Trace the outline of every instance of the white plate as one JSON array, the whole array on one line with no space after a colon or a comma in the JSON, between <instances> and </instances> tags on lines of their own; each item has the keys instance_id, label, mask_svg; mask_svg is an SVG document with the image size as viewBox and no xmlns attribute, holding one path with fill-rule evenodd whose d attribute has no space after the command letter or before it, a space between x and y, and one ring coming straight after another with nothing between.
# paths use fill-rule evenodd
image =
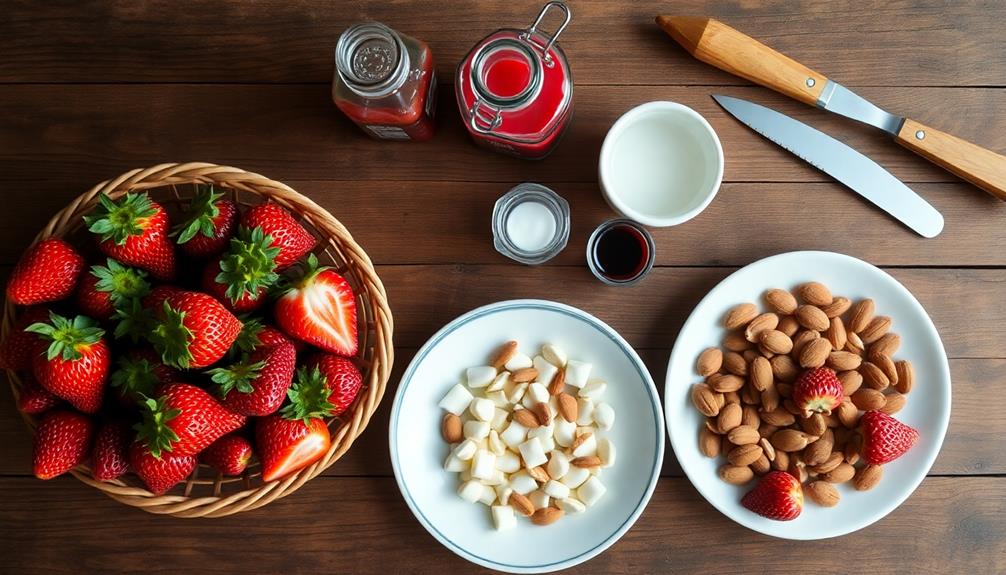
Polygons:
<instances>
[{"instance_id":1,"label":"white plate","mask_svg":"<svg viewBox=\"0 0 1006 575\"><path fill-rule=\"evenodd\" d=\"M937 456L947 430L951 405L951 384L948 360L936 328L920 303L905 287L885 272L854 257L828 252L805 251L781 254L755 262L726 278L698 304L679 334L669 362L665 392L665 407L670 443L682 467L697 490L717 509L738 523L756 531L781 538L811 540L843 535L863 528L884 517L902 503L921 483ZM893 318L893 330L901 335L902 345L895 358L912 361L917 381L906 406L895 417L920 431L920 442L902 458L884 466L883 479L875 489L856 493L849 484L838 485L842 498L837 507L825 509L807 500L801 516L786 523L763 518L740 506L741 497L755 484L732 486L719 479L716 470L725 460L705 458L698 449L698 432L703 418L690 402L690 386L701 380L694 368L697 356L705 347L718 346L724 334L722 319L727 309L740 302L756 302L764 309L761 296L769 287L789 289L813 279L830 287L834 293L855 300L866 297L875 299L878 313Z\"/></svg>"},{"instance_id":2,"label":"white plate","mask_svg":"<svg viewBox=\"0 0 1006 575\"><path fill-rule=\"evenodd\" d=\"M447 548L468 560L488 568L515 573L541 573L572 567L601 553L621 537L634 523L652 495L662 462L664 441L663 421L655 386L640 358L614 330L590 314L563 304L539 300L513 300L493 304L465 313L435 334L418 352L404 374L393 403L390 427L390 450L395 476L406 502L421 524ZM456 493L458 476L441 468L449 450L438 433L443 413L437 404L447 391L460 380L466 367L484 365L500 343L512 339L518 340L524 353L536 352L546 342L565 349L570 358L593 362L592 376L609 382L603 399L617 411L614 428L606 433L618 448L615 466L603 470L601 478L608 490L602 499L585 512L566 516L551 526L539 527L522 518L515 529L494 531L488 506L464 502Z\"/></svg>"}]
</instances>

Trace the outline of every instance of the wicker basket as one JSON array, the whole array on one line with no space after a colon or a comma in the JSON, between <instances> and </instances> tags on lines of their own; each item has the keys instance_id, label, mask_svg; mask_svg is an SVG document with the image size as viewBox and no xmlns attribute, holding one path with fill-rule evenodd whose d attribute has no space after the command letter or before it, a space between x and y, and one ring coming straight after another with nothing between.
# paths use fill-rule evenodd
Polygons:
<instances>
[{"instance_id":1,"label":"wicker basket","mask_svg":"<svg viewBox=\"0 0 1006 575\"><path fill-rule=\"evenodd\" d=\"M70 471L77 479L102 491L114 499L150 512L187 518L224 516L261 507L293 492L337 461L348 449L365 428L383 396L393 362L392 330L393 323L384 288L369 258L343 225L328 212L288 186L260 175L236 168L204 163L160 164L131 171L96 186L73 201L50 220L34 241L54 236L67 238L76 245L94 241L83 227L82 216L92 210L102 192L114 199L130 191L147 191L170 212L185 206L198 186L210 184L229 191L233 200L244 207L269 200L286 207L320 240L315 251L320 261L332 266L349 281L355 291L358 306L360 351L354 360L364 375L364 386L354 404L344 415L329 422L333 445L324 457L314 464L280 480L264 483L257 464L250 466L243 476L225 478L208 466L200 465L186 481L165 494L158 496L147 491L135 475L129 474L114 482L102 482L92 479L88 466L82 465ZM5 337L14 323L15 307L7 301L3 310L2 333ZM7 371L16 398L22 383L17 372ZM24 415L26 421L33 430L36 424L33 417Z\"/></svg>"}]
</instances>

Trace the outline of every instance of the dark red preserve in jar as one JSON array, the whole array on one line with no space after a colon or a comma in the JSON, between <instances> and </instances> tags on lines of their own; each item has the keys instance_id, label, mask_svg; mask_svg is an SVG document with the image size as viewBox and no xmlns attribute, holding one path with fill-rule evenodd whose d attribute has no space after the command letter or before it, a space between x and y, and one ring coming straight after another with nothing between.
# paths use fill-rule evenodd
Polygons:
<instances>
[{"instance_id":1,"label":"dark red preserve in jar","mask_svg":"<svg viewBox=\"0 0 1006 575\"><path fill-rule=\"evenodd\" d=\"M459 66L456 79L456 92L460 112L466 127L476 143L494 150L526 159L541 159L555 147L571 116L573 89L572 79L566 57L556 41L569 22L571 15L567 6L557 0L545 5L532 25L526 29L500 29L477 43ZM563 22L552 35L539 30L542 20L552 7L563 14Z\"/></svg>"},{"instance_id":2,"label":"dark red preserve in jar","mask_svg":"<svg viewBox=\"0 0 1006 575\"><path fill-rule=\"evenodd\" d=\"M340 36L335 53L336 67L332 89L333 100L342 111L374 138L394 140L427 140L433 136L433 117L435 109L436 81L431 51L425 43L376 22L366 22L352 26Z\"/></svg>"}]
</instances>

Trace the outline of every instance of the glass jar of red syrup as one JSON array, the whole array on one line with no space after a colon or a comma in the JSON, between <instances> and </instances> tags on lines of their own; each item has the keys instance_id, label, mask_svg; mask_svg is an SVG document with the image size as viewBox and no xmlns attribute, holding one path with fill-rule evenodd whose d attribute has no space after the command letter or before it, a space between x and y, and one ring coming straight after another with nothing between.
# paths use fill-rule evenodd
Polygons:
<instances>
[{"instance_id":1,"label":"glass jar of red syrup","mask_svg":"<svg viewBox=\"0 0 1006 575\"><path fill-rule=\"evenodd\" d=\"M432 54L427 44L376 22L364 22L350 27L339 38L335 52L336 69L333 80L332 93L334 102L345 114L374 138L393 140L428 140L433 136L436 88L436 80Z\"/></svg>"},{"instance_id":2,"label":"glass jar of red syrup","mask_svg":"<svg viewBox=\"0 0 1006 575\"><path fill-rule=\"evenodd\" d=\"M527 159L542 159L553 150L569 121L572 110L573 82L566 57L556 41L571 19L570 9L563 2L553 1L545 5L532 25L526 29L501 29L484 38L474 46L459 66L456 78L456 92L459 108L465 125L476 143L500 152ZM564 18L562 23L551 35L538 28L551 7L559 10Z\"/></svg>"}]
</instances>

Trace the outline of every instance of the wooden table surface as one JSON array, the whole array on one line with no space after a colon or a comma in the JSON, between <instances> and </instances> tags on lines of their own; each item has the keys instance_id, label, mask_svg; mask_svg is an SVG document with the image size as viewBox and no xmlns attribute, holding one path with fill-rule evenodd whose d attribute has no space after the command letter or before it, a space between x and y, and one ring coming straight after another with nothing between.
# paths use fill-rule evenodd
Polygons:
<instances>
[{"instance_id":1,"label":"wooden table surface","mask_svg":"<svg viewBox=\"0 0 1006 575\"><path fill-rule=\"evenodd\" d=\"M260 172L306 193L345 222L376 263L395 311L397 363L382 409L347 456L300 491L261 510L217 520L177 520L127 508L67 477L43 483L30 476L30 440L7 393L0 394L0 572L46 572L439 573L480 571L440 546L412 517L395 486L387 449L388 410L399 376L418 346L446 321L478 305L515 297L546 297L584 308L615 327L637 348L661 388L667 356L681 323L705 292L739 266L778 252L811 248L844 252L882 266L910 289L933 316L951 359L954 389L951 428L931 474L907 502L881 521L853 535L809 544L777 540L746 530L714 511L685 479L670 450L655 495L637 524L612 548L573 573L1006 572L1006 268L1006 205L900 148L875 131L793 102L693 60L652 23L659 12L717 16L884 106L999 151L1006 151L1006 3L923 1L639 1L571 0L573 21L561 41L574 71L576 110L569 132L554 154L542 163L525 162L480 151L463 134L450 85L455 65L473 43L497 27L529 24L542 0L436 1L199 0L34 2L5 0L0 7L0 214L0 263L4 277L20 252L53 213L92 184L130 169L167 161L211 161ZM582 256L591 228L613 215L600 198L595 172L600 144L613 119L639 103L656 99L679 101L705 114L722 139L726 160L724 185L709 209L685 226L655 230L658 268L636 288L605 288L591 277ZM430 43L442 78L436 139L419 145L371 142L334 108L329 95L334 44L341 30L360 19L376 19ZM831 133L884 165L944 213L947 228L937 240L925 240L725 115L709 96L717 92L761 101ZM492 203L510 187L525 180L545 182L571 202L573 227L568 248L552 262L536 268L518 266L494 252L488 228Z\"/></svg>"}]
</instances>

